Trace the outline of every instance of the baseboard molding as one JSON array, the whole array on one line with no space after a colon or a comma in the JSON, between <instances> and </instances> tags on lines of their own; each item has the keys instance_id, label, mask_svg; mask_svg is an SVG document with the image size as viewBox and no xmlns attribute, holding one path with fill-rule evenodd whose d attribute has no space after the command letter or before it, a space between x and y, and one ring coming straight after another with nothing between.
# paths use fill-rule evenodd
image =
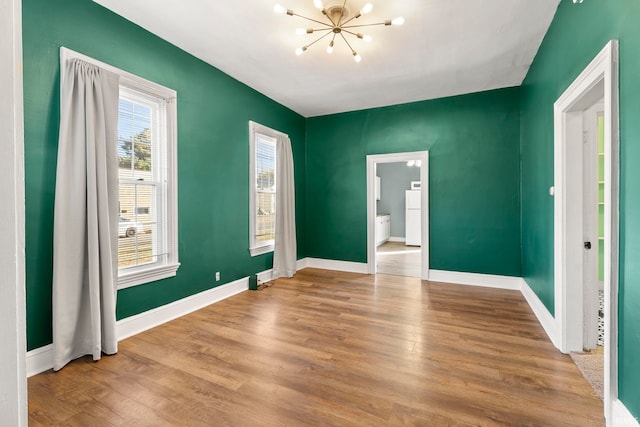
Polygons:
<instances>
[{"instance_id":1,"label":"baseboard molding","mask_svg":"<svg viewBox=\"0 0 640 427\"><path fill-rule=\"evenodd\" d=\"M26 353L26 368L27 378L53 368L53 345L51 344L37 348Z\"/></svg>"},{"instance_id":2,"label":"baseboard molding","mask_svg":"<svg viewBox=\"0 0 640 427\"><path fill-rule=\"evenodd\" d=\"M249 289L249 279L247 277L213 288L168 304L121 320L116 323L116 332L118 340L122 340L170 321L237 294Z\"/></svg>"},{"instance_id":3,"label":"baseboard molding","mask_svg":"<svg viewBox=\"0 0 640 427\"><path fill-rule=\"evenodd\" d=\"M246 277L188 297L154 309L126 318L116 322L116 334L119 341L150 329L242 292L248 290L250 280ZM53 368L53 345L51 344L27 352L26 362L27 378Z\"/></svg>"},{"instance_id":4,"label":"baseboard molding","mask_svg":"<svg viewBox=\"0 0 640 427\"><path fill-rule=\"evenodd\" d=\"M262 283L270 282L273 278L272 274L273 270L273 269L270 269L257 273L257 280ZM297 260L296 270L300 270L308 266L308 258L302 258L304 259Z\"/></svg>"},{"instance_id":5,"label":"baseboard molding","mask_svg":"<svg viewBox=\"0 0 640 427\"><path fill-rule=\"evenodd\" d=\"M524 279L521 279L521 292L525 299L537 318L539 322L556 348L560 348L557 341L558 337L557 333L556 320L547 309L539 298Z\"/></svg>"},{"instance_id":6,"label":"baseboard molding","mask_svg":"<svg viewBox=\"0 0 640 427\"><path fill-rule=\"evenodd\" d=\"M297 261L297 271L309 267L314 268L331 270L366 274L368 273L367 264L354 262L333 260L314 258L304 258ZM272 280L272 269L270 269L257 273L257 279L263 283Z\"/></svg>"},{"instance_id":7,"label":"baseboard molding","mask_svg":"<svg viewBox=\"0 0 640 427\"><path fill-rule=\"evenodd\" d=\"M612 408L611 419L607 421L607 426L612 427L640 427L640 423L639 423L637 418L633 416L623 403L619 400L615 400L612 404Z\"/></svg>"},{"instance_id":8,"label":"baseboard molding","mask_svg":"<svg viewBox=\"0 0 640 427\"><path fill-rule=\"evenodd\" d=\"M429 281L441 282L474 286L486 287L513 290L521 290L521 277L516 277L495 275L485 274L436 270L429 270Z\"/></svg>"},{"instance_id":9,"label":"baseboard molding","mask_svg":"<svg viewBox=\"0 0 640 427\"><path fill-rule=\"evenodd\" d=\"M387 240L390 242L399 242L404 243L406 242L406 238L404 237L391 237Z\"/></svg>"},{"instance_id":10,"label":"baseboard molding","mask_svg":"<svg viewBox=\"0 0 640 427\"><path fill-rule=\"evenodd\" d=\"M314 258L307 258L307 267L347 272L357 273L368 274L368 267L366 263L362 263L345 261L330 260L326 259Z\"/></svg>"}]
</instances>

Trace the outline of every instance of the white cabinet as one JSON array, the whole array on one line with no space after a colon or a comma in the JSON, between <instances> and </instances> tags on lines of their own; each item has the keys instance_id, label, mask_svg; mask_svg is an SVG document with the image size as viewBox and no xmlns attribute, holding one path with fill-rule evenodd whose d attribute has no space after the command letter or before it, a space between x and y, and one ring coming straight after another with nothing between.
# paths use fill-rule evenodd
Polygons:
<instances>
[{"instance_id":1,"label":"white cabinet","mask_svg":"<svg viewBox=\"0 0 640 427\"><path fill-rule=\"evenodd\" d=\"M376 219L376 246L378 246L385 242L389 240L390 236L390 215L378 215Z\"/></svg>"}]
</instances>

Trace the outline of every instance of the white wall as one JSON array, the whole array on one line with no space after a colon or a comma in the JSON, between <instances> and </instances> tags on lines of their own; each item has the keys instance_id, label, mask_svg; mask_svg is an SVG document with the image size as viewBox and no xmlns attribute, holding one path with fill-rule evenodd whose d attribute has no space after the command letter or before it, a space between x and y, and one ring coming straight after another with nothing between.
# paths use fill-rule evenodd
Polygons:
<instances>
[{"instance_id":1,"label":"white wall","mask_svg":"<svg viewBox=\"0 0 640 427\"><path fill-rule=\"evenodd\" d=\"M0 84L0 258L0 406L0 424L8 426L27 426L27 400L25 358L26 353L24 247L24 201L22 71L21 18L21 0L0 0Z\"/></svg>"}]
</instances>

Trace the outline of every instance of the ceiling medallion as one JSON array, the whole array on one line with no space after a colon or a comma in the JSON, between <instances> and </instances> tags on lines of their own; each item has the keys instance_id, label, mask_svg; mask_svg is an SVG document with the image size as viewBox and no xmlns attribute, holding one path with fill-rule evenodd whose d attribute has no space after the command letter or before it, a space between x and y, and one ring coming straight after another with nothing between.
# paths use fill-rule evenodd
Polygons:
<instances>
[{"instance_id":1,"label":"ceiling medallion","mask_svg":"<svg viewBox=\"0 0 640 427\"><path fill-rule=\"evenodd\" d=\"M318 19L310 18L299 14L278 4L275 5L274 11L279 14L285 14L299 17L319 25L319 28L300 28L296 31L298 35L313 34L321 34L311 42L295 50L297 55L302 55L309 47L323 39L330 37L330 41L326 50L330 55L333 51L334 45L336 38L341 38L346 44L351 51L355 61L360 62L362 58L351 45L348 38L364 40L366 42L371 42L371 37L357 31L361 28L380 25L390 26L391 25L403 25L405 19L401 17L381 22L357 25L351 22L372 11L373 7L372 3L367 3L356 13L351 15L349 7L347 5L347 0L343 2L329 4L325 7L322 0L314 0L314 6L321 11L323 16Z\"/></svg>"}]
</instances>

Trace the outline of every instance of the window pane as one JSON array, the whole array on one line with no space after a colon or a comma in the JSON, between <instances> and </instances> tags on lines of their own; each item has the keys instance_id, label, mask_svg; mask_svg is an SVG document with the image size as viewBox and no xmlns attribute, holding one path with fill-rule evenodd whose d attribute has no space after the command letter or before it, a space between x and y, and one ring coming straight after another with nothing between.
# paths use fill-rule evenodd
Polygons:
<instances>
[{"instance_id":1,"label":"window pane","mask_svg":"<svg viewBox=\"0 0 640 427\"><path fill-rule=\"evenodd\" d=\"M257 192L256 195L256 242L262 242L272 240L275 238L275 193L267 193Z\"/></svg>"},{"instance_id":2,"label":"window pane","mask_svg":"<svg viewBox=\"0 0 640 427\"><path fill-rule=\"evenodd\" d=\"M157 234L157 219L155 205L157 187L154 183L141 182L136 184L126 183L120 183L120 211L118 229L119 242L118 255L118 268L129 267L152 262L156 262L161 254L159 249L162 236Z\"/></svg>"},{"instance_id":3,"label":"window pane","mask_svg":"<svg viewBox=\"0 0 640 427\"><path fill-rule=\"evenodd\" d=\"M256 139L256 190L264 190L275 191L275 141L271 138L260 135L258 135Z\"/></svg>"},{"instance_id":4,"label":"window pane","mask_svg":"<svg viewBox=\"0 0 640 427\"><path fill-rule=\"evenodd\" d=\"M275 239L275 219L276 209L275 205L276 161L275 139L261 134L257 134L255 146L256 166L256 223L255 238L256 242L266 242Z\"/></svg>"},{"instance_id":5,"label":"window pane","mask_svg":"<svg viewBox=\"0 0 640 427\"><path fill-rule=\"evenodd\" d=\"M152 110L150 106L122 98L119 103L118 130L118 145L119 167L127 172L126 179L137 179L150 180L152 167L151 161L152 126Z\"/></svg>"}]
</instances>

